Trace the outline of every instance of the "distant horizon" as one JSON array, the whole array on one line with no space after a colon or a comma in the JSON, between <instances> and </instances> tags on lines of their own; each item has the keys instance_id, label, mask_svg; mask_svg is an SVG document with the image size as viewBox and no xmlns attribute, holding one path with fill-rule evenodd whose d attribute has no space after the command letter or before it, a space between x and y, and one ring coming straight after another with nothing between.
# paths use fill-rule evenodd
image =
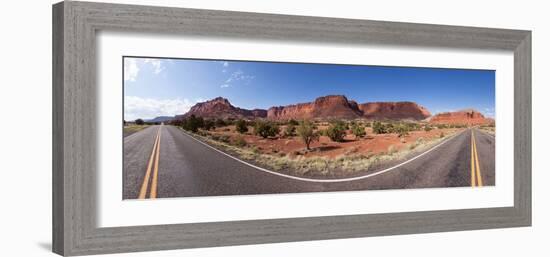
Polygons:
<instances>
[{"instance_id":1,"label":"distant horizon","mask_svg":"<svg viewBox=\"0 0 550 257\"><path fill-rule=\"evenodd\" d=\"M325 64L282 63L272 62L237 61L124 57L124 119L130 121L139 118L146 120L162 116L172 116L185 114L193 105L220 97L226 98L233 106L245 109L268 109L272 107L312 102L317 98L329 95L341 95L360 104L375 102L413 102L428 109L432 115L439 113L473 109L478 111L487 117L494 118L495 112L495 80L494 71L454 69Z\"/></svg>"}]
</instances>

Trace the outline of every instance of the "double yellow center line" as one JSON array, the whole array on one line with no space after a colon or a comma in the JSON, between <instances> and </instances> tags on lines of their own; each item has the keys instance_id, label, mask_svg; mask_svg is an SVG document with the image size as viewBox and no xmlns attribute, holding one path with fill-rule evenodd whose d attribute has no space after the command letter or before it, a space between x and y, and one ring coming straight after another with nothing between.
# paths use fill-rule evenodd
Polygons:
<instances>
[{"instance_id":1,"label":"double yellow center line","mask_svg":"<svg viewBox=\"0 0 550 257\"><path fill-rule=\"evenodd\" d=\"M471 185L472 187L476 187L476 180L477 182L477 186L483 186L483 184L479 162L477 151L476 142L473 128L471 131Z\"/></svg>"},{"instance_id":2,"label":"double yellow center line","mask_svg":"<svg viewBox=\"0 0 550 257\"><path fill-rule=\"evenodd\" d=\"M158 129L153 148L147 165L147 169L144 178L139 194L138 199L145 199L146 197L149 185L149 181L151 180L151 170L153 170L153 174L151 184L149 198L154 199L157 197L158 170L159 163L161 134L162 125L160 125L159 129Z\"/></svg>"}]
</instances>

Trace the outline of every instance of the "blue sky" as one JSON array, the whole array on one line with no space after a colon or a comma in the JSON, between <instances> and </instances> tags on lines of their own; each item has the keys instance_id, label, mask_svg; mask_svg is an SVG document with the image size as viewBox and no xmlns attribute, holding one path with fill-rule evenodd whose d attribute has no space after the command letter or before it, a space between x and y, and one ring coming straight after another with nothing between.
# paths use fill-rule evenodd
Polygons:
<instances>
[{"instance_id":1,"label":"blue sky","mask_svg":"<svg viewBox=\"0 0 550 257\"><path fill-rule=\"evenodd\" d=\"M124 57L124 87L125 107L124 115L126 120L133 120L137 118L153 118L157 116L171 116L184 113L195 103L221 96L227 98L235 106L249 109L308 102L320 96L334 94L343 95L359 103L379 101L413 101L427 108L434 114L441 112L473 108L490 117L494 117L495 95L495 71L425 68L342 65L231 61L138 58Z\"/></svg>"}]
</instances>

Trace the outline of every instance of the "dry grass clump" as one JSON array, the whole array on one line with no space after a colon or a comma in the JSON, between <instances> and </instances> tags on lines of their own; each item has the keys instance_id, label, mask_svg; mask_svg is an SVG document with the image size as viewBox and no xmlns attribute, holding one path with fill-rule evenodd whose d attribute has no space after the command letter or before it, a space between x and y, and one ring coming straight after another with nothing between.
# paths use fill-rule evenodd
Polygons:
<instances>
[{"instance_id":1,"label":"dry grass clump","mask_svg":"<svg viewBox=\"0 0 550 257\"><path fill-rule=\"evenodd\" d=\"M124 136L127 136L133 134L142 130L150 126L148 125L139 125L131 124L133 125L128 125L123 127L123 132Z\"/></svg>"}]
</instances>

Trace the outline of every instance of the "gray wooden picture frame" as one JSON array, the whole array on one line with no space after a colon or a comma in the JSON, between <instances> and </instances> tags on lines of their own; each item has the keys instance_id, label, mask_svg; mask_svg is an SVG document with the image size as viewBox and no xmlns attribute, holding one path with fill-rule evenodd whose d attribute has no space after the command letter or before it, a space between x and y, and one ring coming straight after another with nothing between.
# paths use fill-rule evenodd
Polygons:
<instances>
[{"instance_id":1,"label":"gray wooden picture frame","mask_svg":"<svg viewBox=\"0 0 550 257\"><path fill-rule=\"evenodd\" d=\"M63 255L77 255L250 244L391 235L527 226L531 225L531 31L434 25L376 21L234 12L67 1L53 5L53 252ZM127 32L165 33L183 35L226 37L248 39L359 44L375 44L514 51L514 207L509 207L375 214L202 223L100 228L96 226L96 155L98 150L96 146L96 33L101 30Z\"/></svg>"}]
</instances>

